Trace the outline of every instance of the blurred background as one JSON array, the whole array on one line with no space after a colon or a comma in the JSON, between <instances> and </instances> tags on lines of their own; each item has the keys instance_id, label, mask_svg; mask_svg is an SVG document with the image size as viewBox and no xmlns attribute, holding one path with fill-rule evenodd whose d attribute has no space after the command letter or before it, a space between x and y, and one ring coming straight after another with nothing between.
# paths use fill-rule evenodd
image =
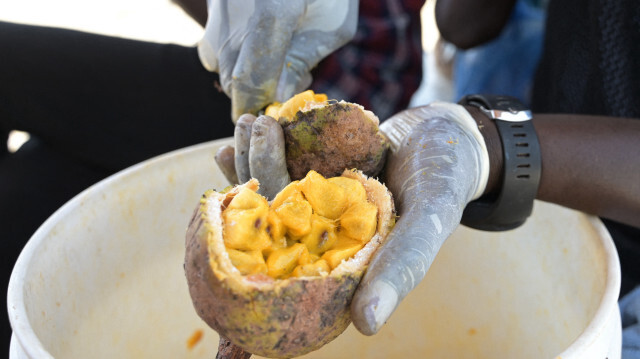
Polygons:
<instances>
[{"instance_id":1,"label":"blurred background","mask_svg":"<svg viewBox=\"0 0 640 359\"><path fill-rule=\"evenodd\" d=\"M63 0L1 0L0 5L0 20L59 27L87 31L102 34L159 42L168 42L187 45L195 43L199 39L201 32L201 28L179 8L168 0L121 0L99 1Z\"/></svg>"},{"instance_id":2,"label":"blurred background","mask_svg":"<svg viewBox=\"0 0 640 359\"><path fill-rule=\"evenodd\" d=\"M4 21L64 28L120 37L164 43L173 43L181 45L194 45L199 39L203 29L177 6L168 0L122 0L100 1L65 0L0 0L0 21ZM15 152L28 138L28 133L14 131L10 134L8 146L10 151Z\"/></svg>"}]
</instances>

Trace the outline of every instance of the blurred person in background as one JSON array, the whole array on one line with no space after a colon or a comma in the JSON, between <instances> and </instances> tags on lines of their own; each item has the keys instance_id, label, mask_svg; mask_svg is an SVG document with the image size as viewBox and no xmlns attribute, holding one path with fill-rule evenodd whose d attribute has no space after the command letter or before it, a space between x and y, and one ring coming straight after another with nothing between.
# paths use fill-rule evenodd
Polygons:
<instances>
[{"instance_id":1,"label":"blurred person in background","mask_svg":"<svg viewBox=\"0 0 640 359\"><path fill-rule=\"evenodd\" d=\"M540 59L536 70L530 98L531 108L535 113L568 114L640 119L640 3L633 0L609 2L569 0L550 0L546 8L546 21ZM516 0L503 0L487 2L460 0L437 0L436 5L436 21L444 39L462 49L474 49L502 35L504 27L513 12ZM622 266L621 311L625 328L623 358L640 357L640 290L640 228L603 217L604 222L612 236L617 247ZM629 168L622 172L639 178L640 158L629 158ZM513 55L512 64L528 64L529 58ZM494 48L495 54L510 53L510 49ZM585 158L584 161L606 161L606 154L604 158ZM584 142L599 141L597 137L585 137Z\"/></svg>"}]
</instances>

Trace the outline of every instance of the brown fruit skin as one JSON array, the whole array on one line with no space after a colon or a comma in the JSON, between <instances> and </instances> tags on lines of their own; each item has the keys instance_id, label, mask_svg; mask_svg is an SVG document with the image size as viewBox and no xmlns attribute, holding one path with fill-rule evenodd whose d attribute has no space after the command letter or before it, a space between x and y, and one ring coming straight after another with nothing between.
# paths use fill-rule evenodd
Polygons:
<instances>
[{"instance_id":1,"label":"brown fruit skin","mask_svg":"<svg viewBox=\"0 0 640 359\"><path fill-rule=\"evenodd\" d=\"M299 111L293 121L279 120L285 136L287 167L292 180L297 180L303 178L311 168L326 177L338 176L346 169L356 168L369 176L376 176L382 169L389 145L388 141L378 129L378 123L373 121L362 108L354 104L343 102L338 102L304 112Z\"/></svg>"},{"instance_id":2,"label":"brown fruit skin","mask_svg":"<svg viewBox=\"0 0 640 359\"><path fill-rule=\"evenodd\" d=\"M339 277L321 277L293 280L279 291L261 291L253 288L245 292L235 291L226 284L224 280L219 280L209 266L209 254L207 248L207 236L202 213L198 208L193 216L187 232L185 267L191 297L198 314L206 323L220 334L248 352L266 357L281 358L289 358L302 355L318 349L342 333L350 323L349 307L353 294L362 275L362 271ZM272 280L266 278L256 277L256 280Z\"/></svg>"}]
</instances>

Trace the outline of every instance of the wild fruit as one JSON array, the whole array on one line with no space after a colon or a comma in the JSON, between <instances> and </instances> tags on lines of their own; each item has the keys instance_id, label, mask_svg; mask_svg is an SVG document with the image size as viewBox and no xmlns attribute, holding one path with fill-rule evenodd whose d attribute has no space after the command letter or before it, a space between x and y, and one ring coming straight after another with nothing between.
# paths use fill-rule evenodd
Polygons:
<instances>
[{"instance_id":1,"label":"wild fruit","mask_svg":"<svg viewBox=\"0 0 640 359\"><path fill-rule=\"evenodd\" d=\"M373 252L385 239L394 224L394 207L391 195L384 185L358 171L348 170L339 177L327 179L312 170L302 180L292 182L270 202L256 193L259 183L254 179L223 192L206 191L187 230L185 270L194 307L201 318L221 335L250 353L268 357L285 358L297 356L316 350L342 333L350 323L349 303Z\"/></svg>"},{"instance_id":2,"label":"wild fruit","mask_svg":"<svg viewBox=\"0 0 640 359\"><path fill-rule=\"evenodd\" d=\"M369 176L376 176L383 166L389 143L385 136L378 130L379 120L371 111L366 110L360 105L343 101L329 101L326 95L316 94L309 90L296 95L282 104L276 103L266 108L265 114L277 119L284 131L288 173L293 180L300 179L306 175L309 170L314 170L326 177L339 176L344 169L357 168Z\"/></svg>"}]
</instances>

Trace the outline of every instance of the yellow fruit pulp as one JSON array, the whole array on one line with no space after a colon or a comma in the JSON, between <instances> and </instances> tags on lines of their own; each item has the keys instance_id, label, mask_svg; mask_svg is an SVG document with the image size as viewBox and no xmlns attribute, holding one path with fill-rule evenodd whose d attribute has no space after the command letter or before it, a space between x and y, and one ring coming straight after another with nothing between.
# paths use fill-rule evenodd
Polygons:
<instances>
[{"instance_id":1,"label":"yellow fruit pulp","mask_svg":"<svg viewBox=\"0 0 640 359\"><path fill-rule=\"evenodd\" d=\"M279 193L269 205L266 199L249 188L244 188L236 194L222 213L224 226L223 235L226 248L232 263L243 275L258 274L265 274L275 279L294 277L326 275L343 261L352 257L375 235L377 224L377 207L368 201L364 186L357 180L344 177L326 178L314 171L310 171L302 180L292 182Z\"/></svg>"},{"instance_id":2,"label":"yellow fruit pulp","mask_svg":"<svg viewBox=\"0 0 640 359\"><path fill-rule=\"evenodd\" d=\"M284 118L291 122L297 112L315 104L320 104L325 105L329 98L324 94L315 94L312 90L308 90L295 95L284 103L275 102L267 107L264 114L270 116L277 120L281 118Z\"/></svg>"}]
</instances>

